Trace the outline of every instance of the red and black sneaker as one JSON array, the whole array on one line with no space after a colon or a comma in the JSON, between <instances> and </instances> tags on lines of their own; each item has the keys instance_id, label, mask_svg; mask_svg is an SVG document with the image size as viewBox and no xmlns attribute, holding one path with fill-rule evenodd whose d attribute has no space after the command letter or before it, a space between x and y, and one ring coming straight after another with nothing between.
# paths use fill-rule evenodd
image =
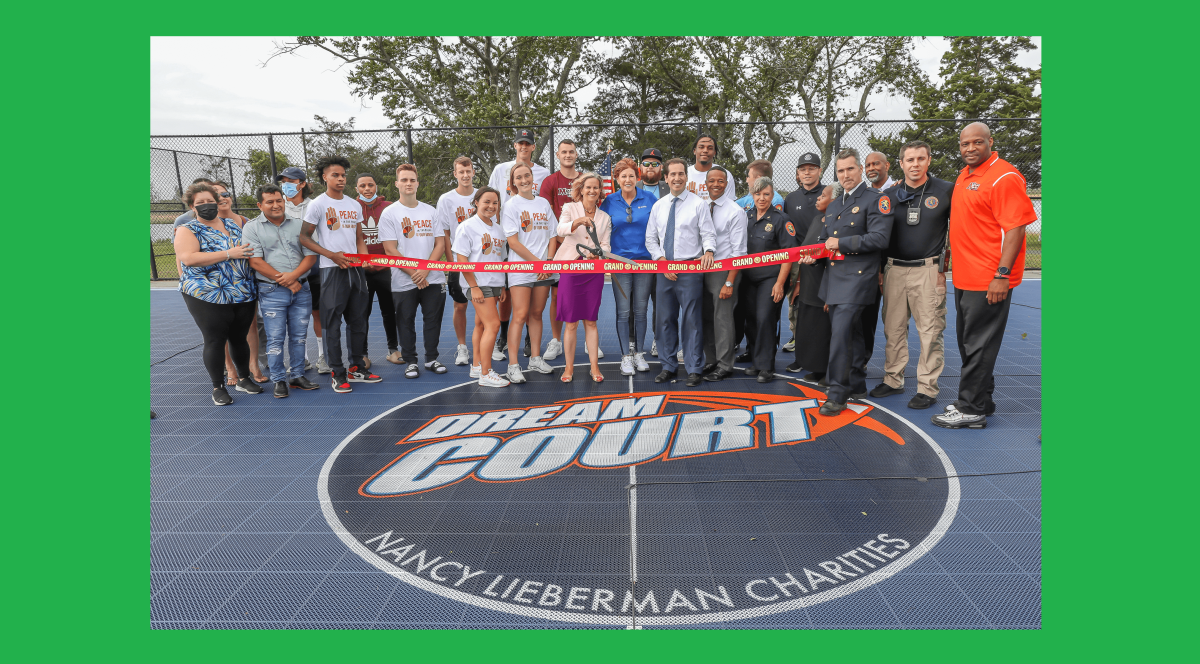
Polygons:
<instances>
[{"instance_id":1,"label":"red and black sneaker","mask_svg":"<svg viewBox=\"0 0 1200 664\"><path fill-rule=\"evenodd\" d=\"M376 383L383 381L381 377L358 365L349 367L347 375L350 382Z\"/></svg>"},{"instance_id":2,"label":"red and black sneaker","mask_svg":"<svg viewBox=\"0 0 1200 664\"><path fill-rule=\"evenodd\" d=\"M334 391L340 393L351 392L352 388L349 383L345 374L339 377L336 373L332 375L332 385Z\"/></svg>"}]
</instances>

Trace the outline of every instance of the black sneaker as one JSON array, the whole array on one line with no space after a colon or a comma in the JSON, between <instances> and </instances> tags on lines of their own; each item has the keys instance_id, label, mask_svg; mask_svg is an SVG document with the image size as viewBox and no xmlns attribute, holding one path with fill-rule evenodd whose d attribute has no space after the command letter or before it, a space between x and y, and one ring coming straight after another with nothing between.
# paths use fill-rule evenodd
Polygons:
<instances>
[{"instance_id":1,"label":"black sneaker","mask_svg":"<svg viewBox=\"0 0 1200 664\"><path fill-rule=\"evenodd\" d=\"M895 388L885 383L881 383L870 391L870 396L879 398L891 396L897 394L901 394L904 392L903 388Z\"/></svg>"},{"instance_id":2,"label":"black sneaker","mask_svg":"<svg viewBox=\"0 0 1200 664\"><path fill-rule=\"evenodd\" d=\"M864 392L853 393L849 395L848 399L865 399L868 395L868 393L864 391Z\"/></svg>"},{"instance_id":3,"label":"black sneaker","mask_svg":"<svg viewBox=\"0 0 1200 664\"><path fill-rule=\"evenodd\" d=\"M382 381L382 377L374 374L364 368L354 365L349 368L347 374L349 382L355 382L376 383Z\"/></svg>"},{"instance_id":4,"label":"black sneaker","mask_svg":"<svg viewBox=\"0 0 1200 664\"><path fill-rule=\"evenodd\" d=\"M344 393L351 392L352 388L349 383L345 375L339 376L336 374L331 374L332 380L333 390L338 393Z\"/></svg>"},{"instance_id":5,"label":"black sneaker","mask_svg":"<svg viewBox=\"0 0 1200 664\"><path fill-rule=\"evenodd\" d=\"M285 398L289 396L288 382L284 381L279 381L274 383L274 398Z\"/></svg>"},{"instance_id":6,"label":"black sneaker","mask_svg":"<svg viewBox=\"0 0 1200 664\"><path fill-rule=\"evenodd\" d=\"M291 379L288 386L303 390L314 390L319 389L319 385L301 375L300 377Z\"/></svg>"},{"instance_id":7,"label":"black sneaker","mask_svg":"<svg viewBox=\"0 0 1200 664\"><path fill-rule=\"evenodd\" d=\"M798 361L793 363L786 366L785 371L792 373L799 373L802 369L801 365ZM805 378L807 379L807 375Z\"/></svg>"},{"instance_id":8,"label":"black sneaker","mask_svg":"<svg viewBox=\"0 0 1200 664\"><path fill-rule=\"evenodd\" d=\"M224 386L220 386L213 389L212 397L214 404L218 406L224 406L232 404L234 402Z\"/></svg>"},{"instance_id":9,"label":"black sneaker","mask_svg":"<svg viewBox=\"0 0 1200 664\"><path fill-rule=\"evenodd\" d=\"M758 383L766 383L770 382L774 380L774 376L773 372L763 371L758 374L757 379L756 379Z\"/></svg>"},{"instance_id":10,"label":"black sneaker","mask_svg":"<svg viewBox=\"0 0 1200 664\"><path fill-rule=\"evenodd\" d=\"M755 367L750 367L743 370L745 375L755 377L760 373Z\"/></svg>"},{"instance_id":11,"label":"black sneaker","mask_svg":"<svg viewBox=\"0 0 1200 664\"><path fill-rule=\"evenodd\" d=\"M937 399L926 394L918 393L911 399L907 405L908 408L915 409L927 409L936 403Z\"/></svg>"},{"instance_id":12,"label":"black sneaker","mask_svg":"<svg viewBox=\"0 0 1200 664\"><path fill-rule=\"evenodd\" d=\"M241 378L236 385L236 390L250 394L260 394L264 391L263 388L256 383L250 378Z\"/></svg>"}]
</instances>

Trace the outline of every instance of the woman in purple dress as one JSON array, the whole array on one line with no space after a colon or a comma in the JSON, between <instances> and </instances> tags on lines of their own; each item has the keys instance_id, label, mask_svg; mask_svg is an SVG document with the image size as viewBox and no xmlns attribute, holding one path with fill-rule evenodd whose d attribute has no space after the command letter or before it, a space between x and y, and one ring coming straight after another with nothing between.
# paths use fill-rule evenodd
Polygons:
<instances>
[{"instance_id":1,"label":"woman in purple dress","mask_svg":"<svg viewBox=\"0 0 1200 664\"><path fill-rule=\"evenodd\" d=\"M573 364L578 321L584 321L586 345L590 362L590 374L593 381L598 383L604 381L598 365L598 330L596 325L604 286L604 273L573 274L564 272L560 277L557 319L565 323L564 338L565 369L561 379L564 383L573 380ZM559 218L557 233L562 240L553 260L560 262L580 259L576 245L593 246L587 230L593 227L604 251L610 251L611 220L608 214L598 208L602 195L602 181L596 173L588 172L577 178L572 185L572 202L565 205Z\"/></svg>"}]
</instances>

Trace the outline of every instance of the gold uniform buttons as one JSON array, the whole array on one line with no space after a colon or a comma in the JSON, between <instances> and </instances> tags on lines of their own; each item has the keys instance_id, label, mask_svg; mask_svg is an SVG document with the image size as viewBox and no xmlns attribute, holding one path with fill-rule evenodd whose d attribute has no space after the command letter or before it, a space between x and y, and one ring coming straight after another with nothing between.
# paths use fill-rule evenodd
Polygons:
<instances>
[{"instance_id":1,"label":"gold uniform buttons","mask_svg":"<svg viewBox=\"0 0 1200 664\"><path fill-rule=\"evenodd\" d=\"M860 270L857 272L860 274L863 272Z\"/></svg>"}]
</instances>

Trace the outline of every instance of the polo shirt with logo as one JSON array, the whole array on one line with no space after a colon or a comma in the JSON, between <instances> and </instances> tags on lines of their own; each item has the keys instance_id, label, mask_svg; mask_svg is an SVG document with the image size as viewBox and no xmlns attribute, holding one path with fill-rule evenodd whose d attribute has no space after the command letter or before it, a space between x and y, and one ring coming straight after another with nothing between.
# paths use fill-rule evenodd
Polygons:
<instances>
[{"instance_id":1,"label":"polo shirt with logo","mask_svg":"<svg viewBox=\"0 0 1200 664\"><path fill-rule=\"evenodd\" d=\"M1026 190L1026 181L1016 168L994 154L972 173L964 167L956 180L952 198L949 230L952 258L951 262L954 286L959 289L985 292L999 267L1005 233L1038 220L1036 212ZM1012 266L1009 280L1010 288L1020 284L1024 269L1026 245L1023 236L1020 249Z\"/></svg>"}]
</instances>

